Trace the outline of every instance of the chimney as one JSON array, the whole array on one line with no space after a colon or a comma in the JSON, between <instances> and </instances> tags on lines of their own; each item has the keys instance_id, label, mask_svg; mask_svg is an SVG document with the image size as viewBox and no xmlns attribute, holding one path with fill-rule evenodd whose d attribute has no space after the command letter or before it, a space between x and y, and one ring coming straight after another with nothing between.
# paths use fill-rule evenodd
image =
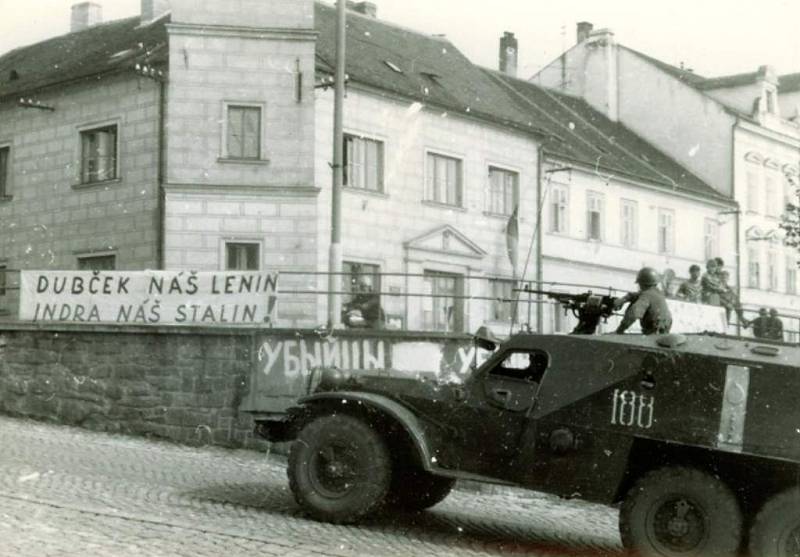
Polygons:
<instances>
[{"instance_id":1,"label":"chimney","mask_svg":"<svg viewBox=\"0 0 800 557\"><path fill-rule=\"evenodd\" d=\"M580 43L587 39L589 35L593 29L593 23L586 21L582 21L577 23L577 29L576 33L577 37L577 43Z\"/></svg>"},{"instance_id":2,"label":"chimney","mask_svg":"<svg viewBox=\"0 0 800 557\"><path fill-rule=\"evenodd\" d=\"M91 2L81 2L83 3L74 4L71 9L71 32L80 31L102 22L102 8L99 4Z\"/></svg>"},{"instance_id":3,"label":"chimney","mask_svg":"<svg viewBox=\"0 0 800 557\"><path fill-rule=\"evenodd\" d=\"M500 38L499 55L499 71L512 77L517 77L518 49L518 44L517 40L512 32L505 31L503 36Z\"/></svg>"},{"instance_id":4,"label":"chimney","mask_svg":"<svg viewBox=\"0 0 800 557\"><path fill-rule=\"evenodd\" d=\"M348 9L369 17L373 18L377 18L377 8L375 3L367 1L357 1L347 0L347 7Z\"/></svg>"},{"instance_id":5,"label":"chimney","mask_svg":"<svg viewBox=\"0 0 800 557\"><path fill-rule=\"evenodd\" d=\"M169 0L141 0L141 23L144 24L151 22L159 18L171 9Z\"/></svg>"}]
</instances>

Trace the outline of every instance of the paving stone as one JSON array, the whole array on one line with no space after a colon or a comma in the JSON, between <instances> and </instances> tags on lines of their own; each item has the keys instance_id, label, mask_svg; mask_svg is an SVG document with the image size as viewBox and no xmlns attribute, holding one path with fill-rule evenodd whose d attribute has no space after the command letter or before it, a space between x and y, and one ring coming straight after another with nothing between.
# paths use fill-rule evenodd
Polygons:
<instances>
[{"instance_id":1,"label":"paving stone","mask_svg":"<svg viewBox=\"0 0 800 557\"><path fill-rule=\"evenodd\" d=\"M621 555L616 510L579 501L562 501L545 495L508 489L490 494L458 489L433 510L415 514L380 514L358 526L338 526L311 521L299 510L288 488L284 457L245 450L182 446L171 443L0 417L0 556L39 557L217 556L290 555L296 557L424 556L433 555L495 556L511 554L554 557L560 555Z\"/></svg>"}]
</instances>

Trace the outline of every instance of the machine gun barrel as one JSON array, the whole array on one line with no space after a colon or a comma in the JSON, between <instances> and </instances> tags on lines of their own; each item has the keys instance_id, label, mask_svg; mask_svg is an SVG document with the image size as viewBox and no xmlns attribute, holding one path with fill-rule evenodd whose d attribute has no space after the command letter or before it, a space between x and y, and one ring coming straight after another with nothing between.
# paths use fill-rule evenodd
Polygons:
<instances>
[{"instance_id":1,"label":"machine gun barrel","mask_svg":"<svg viewBox=\"0 0 800 557\"><path fill-rule=\"evenodd\" d=\"M578 323L571 334L594 334L601 319L606 320L613 312L614 298L610 295L594 294L590 291L576 294L574 293L549 291L525 288L519 291L524 293L545 295L563 305L567 309L571 309L573 313L578 319Z\"/></svg>"}]
</instances>

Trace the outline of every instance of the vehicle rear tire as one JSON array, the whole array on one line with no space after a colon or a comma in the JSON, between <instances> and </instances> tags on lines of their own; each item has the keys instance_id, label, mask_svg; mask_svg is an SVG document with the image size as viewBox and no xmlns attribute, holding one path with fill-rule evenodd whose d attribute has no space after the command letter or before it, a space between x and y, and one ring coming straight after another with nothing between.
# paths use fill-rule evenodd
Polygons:
<instances>
[{"instance_id":1,"label":"vehicle rear tire","mask_svg":"<svg viewBox=\"0 0 800 557\"><path fill-rule=\"evenodd\" d=\"M757 514L750 532L749 548L751 557L787 557L800 555L800 488L793 488L771 497Z\"/></svg>"},{"instance_id":2,"label":"vehicle rear tire","mask_svg":"<svg viewBox=\"0 0 800 557\"><path fill-rule=\"evenodd\" d=\"M287 472L292 492L297 503L312 517L318 520L335 523L353 523L379 508L384 501L391 482L391 460L386 446L378 432L359 419L348 415L337 414L319 417L304 427L291 447Z\"/></svg>"},{"instance_id":3,"label":"vehicle rear tire","mask_svg":"<svg viewBox=\"0 0 800 557\"><path fill-rule=\"evenodd\" d=\"M455 479L434 475L416 466L405 466L399 465L394 468L392 482L387 499L387 505L395 509L414 512L424 510L434 506L444 500L451 491L455 483Z\"/></svg>"},{"instance_id":4,"label":"vehicle rear tire","mask_svg":"<svg viewBox=\"0 0 800 557\"><path fill-rule=\"evenodd\" d=\"M742 516L737 499L728 486L718 479L700 470L682 467L667 467L650 472L639 479L626 495L620 513L620 532L623 545L637 555L666 557L681 556L721 557L737 555L742 535Z\"/></svg>"}]
</instances>

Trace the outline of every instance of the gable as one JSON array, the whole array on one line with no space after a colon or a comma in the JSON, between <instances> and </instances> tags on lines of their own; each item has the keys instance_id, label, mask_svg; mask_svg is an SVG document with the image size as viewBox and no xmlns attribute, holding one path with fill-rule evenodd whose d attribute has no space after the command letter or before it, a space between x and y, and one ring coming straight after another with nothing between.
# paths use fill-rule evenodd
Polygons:
<instances>
[{"instance_id":1,"label":"gable","mask_svg":"<svg viewBox=\"0 0 800 557\"><path fill-rule=\"evenodd\" d=\"M405 247L409 251L414 250L479 259L484 257L487 252L481 248L464 234L448 224L436 228L403 243Z\"/></svg>"}]
</instances>

